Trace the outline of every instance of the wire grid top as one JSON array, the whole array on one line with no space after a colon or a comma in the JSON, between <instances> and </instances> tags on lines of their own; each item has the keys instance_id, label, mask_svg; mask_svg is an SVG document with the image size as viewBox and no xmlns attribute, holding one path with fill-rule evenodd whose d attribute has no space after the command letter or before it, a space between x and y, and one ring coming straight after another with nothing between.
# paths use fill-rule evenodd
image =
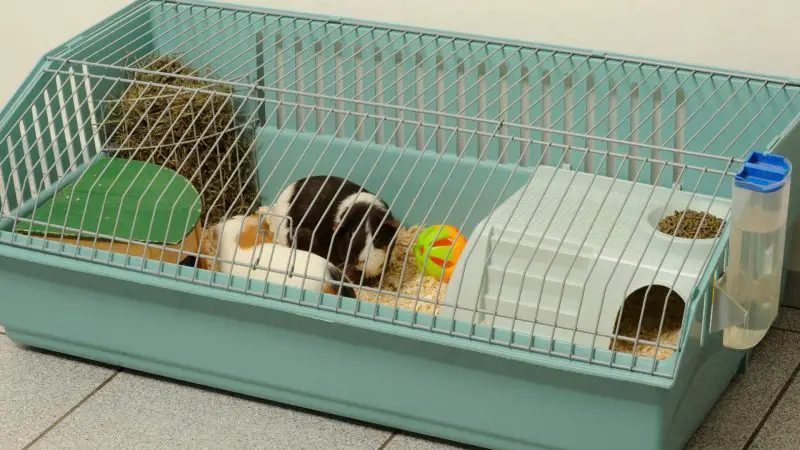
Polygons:
<instances>
[{"instance_id":1,"label":"wire grid top","mask_svg":"<svg viewBox=\"0 0 800 450\"><path fill-rule=\"evenodd\" d=\"M437 121L449 123L468 116L489 128L518 124L517 134L541 132L568 146L571 139L591 137L621 144L644 143L663 149L723 155L740 163L749 146L765 146L771 131L783 127L797 112L790 106L798 93L785 91L795 85L783 80L701 69L671 64L499 40L422 31L357 21L190 1L145 1L50 57L53 62L83 63L102 68L139 72L153 69L145 64L163 53L184 54L187 68L207 68L182 77L230 84L247 93L260 92L279 100L324 103L348 98L357 110L385 115L390 110L430 121L428 114L437 114Z\"/></svg>"},{"instance_id":2,"label":"wire grid top","mask_svg":"<svg viewBox=\"0 0 800 450\"><path fill-rule=\"evenodd\" d=\"M784 86L800 86L794 81L762 75L744 73L719 69L704 68L639 58L553 46L505 39L466 35L462 33L452 32L443 33L395 25L390 26L368 21L259 7L224 4L209 1L187 0L135 0L136 7L100 29L95 36L82 36L76 45L68 47L53 56L60 58L125 66L125 58L111 59L102 55L102 51L109 43L98 49L96 45L104 32L120 26L124 27L137 22L152 12L164 11L164 7L175 6L184 6L196 9L193 14L207 16L222 12L245 13L250 21L264 21L282 18L298 21L318 21L324 23L324 28L337 27L364 27L375 33L401 32L407 40L416 39L443 39L449 41L460 40L472 45L488 46L493 45L506 47L511 51L521 49L559 53L569 57L592 58L608 61L626 62L669 69L683 70L698 74L717 75L744 80L774 83ZM124 32L125 37L135 36L135 32ZM141 23L134 30L142 31L143 27Z\"/></svg>"}]
</instances>

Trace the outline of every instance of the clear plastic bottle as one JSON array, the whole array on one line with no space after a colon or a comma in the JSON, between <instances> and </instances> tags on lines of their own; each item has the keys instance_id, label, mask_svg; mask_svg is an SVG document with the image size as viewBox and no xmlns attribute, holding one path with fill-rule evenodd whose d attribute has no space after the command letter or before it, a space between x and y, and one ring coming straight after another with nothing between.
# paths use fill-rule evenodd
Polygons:
<instances>
[{"instance_id":1,"label":"clear plastic bottle","mask_svg":"<svg viewBox=\"0 0 800 450\"><path fill-rule=\"evenodd\" d=\"M752 152L735 178L733 192L728 264L725 276L724 292L743 312L743 323L730 326L723 331L723 343L727 348L750 349L762 340L776 318L779 308L781 280L782 276L791 174L791 164L783 156Z\"/></svg>"}]
</instances>

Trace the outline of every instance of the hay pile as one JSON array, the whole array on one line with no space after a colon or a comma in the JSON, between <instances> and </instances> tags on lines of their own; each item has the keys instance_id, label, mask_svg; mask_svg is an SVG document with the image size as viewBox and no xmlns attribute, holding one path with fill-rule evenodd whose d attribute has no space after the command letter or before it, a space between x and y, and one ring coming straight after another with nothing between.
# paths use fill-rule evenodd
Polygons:
<instances>
[{"instance_id":1,"label":"hay pile","mask_svg":"<svg viewBox=\"0 0 800 450\"><path fill-rule=\"evenodd\" d=\"M718 231L724 223L723 220L709 213L702 212L691 210L675 211L670 215L660 220L658 224L657 229L663 233L681 238L686 238L693 239L697 233L697 239L708 239L716 237Z\"/></svg>"},{"instance_id":2,"label":"hay pile","mask_svg":"<svg viewBox=\"0 0 800 450\"><path fill-rule=\"evenodd\" d=\"M639 334L639 341L660 342L677 348L680 335L685 303L675 292L671 292L667 300L667 306L666 313L664 313L664 300L669 289L662 286L651 286L646 305L644 303L647 287L641 288L629 296L622 308L622 315L619 328L619 336L635 339L641 313L644 304L645 312L642 321L642 328ZM634 350L634 341L621 340L618 339L614 347L616 351L634 354L638 356L649 357L655 357L661 361L672 355L673 349L659 347L657 353L655 345L638 344ZM664 314L664 321L661 330L661 339L658 340L658 332L662 314Z\"/></svg>"},{"instance_id":3,"label":"hay pile","mask_svg":"<svg viewBox=\"0 0 800 450\"><path fill-rule=\"evenodd\" d=\"M412 245L421 227L417 225L408 228L400 228L388 266L385 271L380 294L362 289L357 289L356 294L359 300L390 306L396 306L430 314L438 314L438 304L443 300L446 292L447 284L439 281L439 279L429 276L422 276L416 265L413 252L408 250ZM396 296L397 292L415 298L419 296L419 301Z\"/></svg>"},{"instance_id":4,"label":"hay pile","mask_svg":"<svg viewBox=\"0 0 800 450\"><path fill-rule=\"evenodd\" d=\"M108 118L105 123L110 137L111 147L105 150L112 156L150 162L176 171L189 180L202 196L202 221L209 217L205 225L217 223L226 215L226 211L231 208L229 215L247 214L251 203L256 208L260 205L253 172L255 167L251 149L252 135L236 117L236 107L229 96L231 90L229 86L179 78L170 74L202 77L207 72L185 66L179 56L164 56L145 60L139 67L159 74L137 72L134 80L119 99L110 101ZM197 88L215 93L198 92Z\"/></svg>"}]
</instances>

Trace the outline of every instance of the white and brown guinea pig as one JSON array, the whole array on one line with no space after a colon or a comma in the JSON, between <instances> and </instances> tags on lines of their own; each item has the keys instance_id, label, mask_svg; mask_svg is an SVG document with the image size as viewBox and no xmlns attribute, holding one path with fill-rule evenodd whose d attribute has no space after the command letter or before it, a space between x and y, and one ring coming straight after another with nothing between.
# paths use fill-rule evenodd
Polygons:
<instances>
[{"instance_id":1,"label":"white and brown guinea pig","mask_svg":"<svg viewBox=\"0 0 800 450\"><path fill-rule=\"evenodd\" d=\"M326 258L337 267L344 269L345 275L356 284L360 284L363 273L366 285L380 276L388 260L400 224L392 215L386 202L357 184L339 177L329 176L312 176L294 182L286 187L277 197L270 210L271 227L277 243L290 246L294 243L296 247Z\"/></svg>"},{"instance_id":2,"label":"white and brown guinea pig","mask_svg":"<svg viewBox=\"0 0 800 450\"><path fill-rule=\"evenodd\" d=\"M259 215L238 215L219 223L212 228L213 237L218 243L217 253L219 272L270 282L289 285L309 290L337 295L339 291L339 285L329 281L346 281L341 271L321 257L306 251L294 249L273 243L272 233L266 219L262 221ZM351 287L341 286L341 296L355 298L355 292Z\"/></svg>"}]
</instances>

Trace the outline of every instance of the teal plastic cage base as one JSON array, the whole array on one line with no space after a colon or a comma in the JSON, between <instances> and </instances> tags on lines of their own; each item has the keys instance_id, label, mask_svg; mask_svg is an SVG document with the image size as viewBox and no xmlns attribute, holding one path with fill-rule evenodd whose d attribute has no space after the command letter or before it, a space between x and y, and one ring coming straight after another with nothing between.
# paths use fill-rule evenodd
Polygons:
<instances>
[{"instance_id":1,"label":"teal plastic cage base","mask_svg":"<svg viewBox=\"0 0 800 450\"><path fill-rule=\"evenodd\" d=\"M0 245L0 282L7 287L0 311L8 336L15 342L190 382L408 431L490 448L514 449L595 448L597 443L607 443L618 449L681 449L739 367L744 353L721 348L719 334L711 337L694 357L699 362L684 361L690 368L670 386L649 385L566 370L565 366L538 364L545 357L518 350L499 351L488 344L432 336L423 331L344 318L339 314L268 301L258 302L247 295L208 289L188 283L172 283L126 270L58 257ZM692 334L699 334L699 324L694 324ZM626 430L626 437L620 438L620 426Z\"/></svg>"},{"instance_id":2,"label":"teal plastic cage base","mask_svg":"<svg viewBox=\"0 0 800 450\"><path fill-rule=\"evenodd\" d=\"M688 301L681 352L658 365L668 368L674 379L545 354L548 342L534 352L390 323L366 320L352 315L283 302L274 295L261 298L239 292L187 282L174 275L175 265L145 270L138 260L110 266L87 261L106 257L69 248L25 249L31 242L7 232L11 220L0 220L0 283L5 291L0 300L0 321L14 342L408 431L491 448L516 449L595 449L599 443L618 449L681 449L736 373L745 369L748 353L723 348L721 333L709 333L709 293L699 289ZM713 125L737 123L724 137L732 137L752 125L748 113L767 110L774 114L747 134L760 147L785 156L798 165L800 126L791 118L798 109L798 88L793 82L746 75L608 55L585 56L602 73L634 67L638 81L650 79L638 92L680 80L712 100L705 111L700 95L689 104L704 114L724 110ZM0 114L0 135L15 127L38 91L48 86L47 71L66 66L84 42L101 36L91 50L106 48L100 56L114 55L124 32L140 27L146 30L132 40L143 43L154 30L166 31L158 44L170 47L170 24L191 8L212 8L225 20L225 14L286 16L275 22L281 28L293 23L320 25L320 37L330 30L359 30L359 39L386 25L258 9L239 10L211 3L138 1L46 55ZM421 51L435 41L477 40L493 51L506 46L545 53L541 60L568 61L580 53L574 50L397 27L386 38L421 33L415 49ZM148 5L175 11L175 17L136 16ZM714 252L714 273L707 273L698 285L710 287L712 275L721 273L722 250ZM713 126L701 131L702 122L691 126L707 142L717 133ZM121 76L117 68L95 66L100 76ZM797 216L799 195L792 195L789 216ZM114 25L134 15L137 19L118 29ZM636 367L649 367L648 358L637 358ZM642 108L642 118L655 110L650 106ZM742 110L740 100L753 100ZM723 102L728 94L737 101ZM633 359L621 354L624 364ZM700 161L691 155L686 163Z\"/></svg>"}]
</instances>

